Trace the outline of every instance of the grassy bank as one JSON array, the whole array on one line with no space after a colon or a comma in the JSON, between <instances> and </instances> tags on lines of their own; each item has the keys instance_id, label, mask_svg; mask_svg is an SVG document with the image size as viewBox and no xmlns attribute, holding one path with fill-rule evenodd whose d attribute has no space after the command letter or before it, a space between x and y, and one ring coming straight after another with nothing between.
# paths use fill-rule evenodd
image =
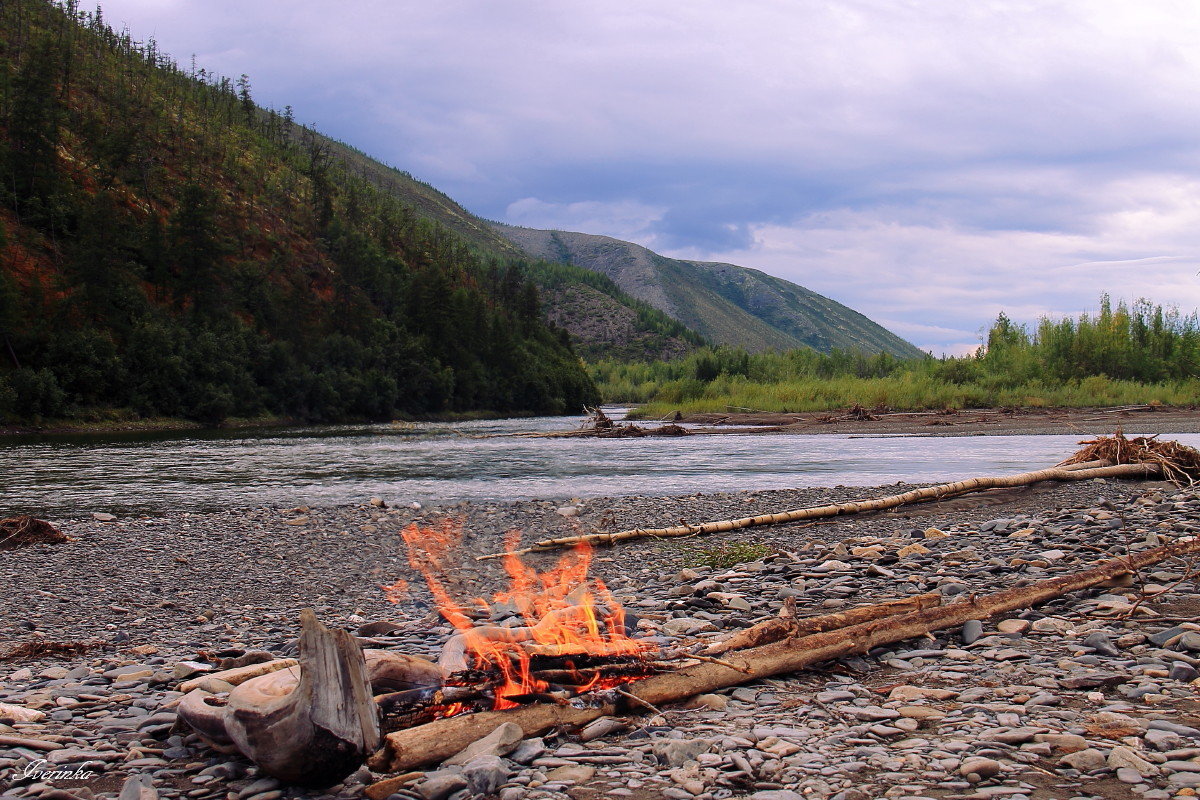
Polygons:
<instances>
[{"instance_id":1,"label":"grassy bank","mask_svg":"<svg viewBox=\"0 0 1200 800\"><path fill-rule=\"evenodd\" d=\"M659 387L651 400L630 412L630 418L657 419L676 412L721 412L737 409L776 412L806 412L849 408L857 404L867 408L884 406L897 410L957 409L1003 407L1097 407L1155 403L1179 406L1200 403L1200 380L1150 384L1096 377L1054 385L1038 381L1007 387L940 382L928 376L909 373L884 378L813 378L774 383L756 383L743 378L718 379L704 385L698 395L689 393L693 386L675 384Z\"/></svg>"},{"instance_id":2,"label":"grassy bank","mask_svg":"<svg viewBox=\"0 0 1200 800\"><path fill-rule=\"evenodd\" d=\"M991 327L984 347L970 356L898 360L885 353L872 355L836 351L826 354L808 350L751 354L729 348L703 349L674 362L631 364L608 361L592 365L592 376L607 402L646 403L635 415L654 419L673 412L718 412L736 408L773 412L823 411L859 405L869 408L885 406L898 410L999 407L1090 407L1155 403L1180 406L1200 404L1200 324L1195 313L1187 316L1143 302L1113 307L1105 296L1097 315L1061 320L1042 319L1033 334L1001 315Z\"/></svg>"}]
</instances>

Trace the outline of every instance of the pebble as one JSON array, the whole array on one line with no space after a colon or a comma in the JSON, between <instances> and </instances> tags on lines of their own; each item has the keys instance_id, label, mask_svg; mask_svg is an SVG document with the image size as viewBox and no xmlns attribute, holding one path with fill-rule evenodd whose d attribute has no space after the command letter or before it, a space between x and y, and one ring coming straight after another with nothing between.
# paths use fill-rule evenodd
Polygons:
<instances>
[{"instance_id":1,"label":"pebble","mask_svg":"<svg viewBox=\"0 0 1200 800\"><path fill-rule=\"evenodd\" d=\"M816 671L781 676L700 696L686 705L594 721L580 730L527 739L512 733L395 791L392 800L435 799L488 794L506 800L562 800L575 786L613 797L788 800L857 800L943 796L1021 800L1037 795L1020 781L1027 765L1081 797L1100 794L1093 779L1119 780L1145 800L1163 800L1200 786L1200 734L1178 710L1194 695L1200 626L1100 615L1130 609L1139 599L1132 581L1115 581L997 621L974 621L919 641L896 643ZM94 547L87 571L30 549L7 554L35 584L0 602L0 636L103 640L112 646L74 657L12 665L0 688L0 771L65 752L63 765L91 763L123 779L139 769L154 777L166 800L297 800L324 795L283 786L174 729L172 685L216 667L202 652L294 654L295 617L302 602L361 635L427 655L451 633L447 625L427 624L427 596L396 549L396 534L407 522L442 512L403 505L333 509L255 510L98 524L84 519L69 533ZM1141 484L1089 483L1054 488L1033 513L986 519L982 510L935 509L919 523L891 517L840 520L831 526L754 531L775 548L758 561L719 567L684 561L703 544L697 539L672 550L657 542L606 551L593 563L615 595L639 615L632 626L668 646L697 646L778 614L785 597L810 613L934 590L953 603L970 594L1074 572L1098 557L1094 547L1113 551L1183 524L1200 531L1200 498L1185 491L1143 504ZM848 489L646 499L588 499L588 513L609 513L619 529L662 518L717 519L732 506L754 513L864 495ZM473 550L490 553L506 529L579 525L556 511L586 506L573 501L462 505ZM1141 601L1142 608L1197 596L1176 565L1165 563L1144 572L1147 585L1175 589ZM498 589L503 565L463 561L455 580L484 597ZM218 542L233 536L249 555L250 584L220 563ZM385 775L358 774L326 796L349 797ZM387 604L378 588L400 577L414 585L396 605ZM49 716L5 727L5 707ZM321 595L300 596L297 585L321 587ZM303 536L285 522L303 518ZM179 576L167 593L163 575ZM58 569L61 582L40 580ZM79 611L62 615L62 601Z\"/></svg>"}]
</instances>

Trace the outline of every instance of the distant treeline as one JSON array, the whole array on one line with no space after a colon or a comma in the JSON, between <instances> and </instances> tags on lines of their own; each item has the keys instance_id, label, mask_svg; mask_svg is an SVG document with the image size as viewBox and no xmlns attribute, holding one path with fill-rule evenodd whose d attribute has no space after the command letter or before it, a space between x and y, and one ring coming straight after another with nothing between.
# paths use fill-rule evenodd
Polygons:
<instances>
[{"instance_id":1,"label":"distant treeline","mask_svg":"<svg viewBox=\"0 0 1200 800\"><path fill-rule=\"evenodd\" d=\"M176 416L208 421L265 414L324 421L475 410L551 413L574 410L598 397L566 334L544 323L526 262L482 256L451 231L430 222L332 157L325 141L284 113L257 107L246 75L236 80L177 65L151 42L137 43L93 13L43 0L8 0L0 5L0 420L33 420L100 408L125 408L146 416Z\"/></svg>"},{"instance_id":2,"label":"distant treeline","mask_svg":"<svg viewBox=\"0 0 1200 800\"><path fill-rule=\"evenodd\" d=\"M1060 319L1043 318L1032 332L1001 314L989 330L985 344L972 356L899 360L885 353L873 355L840 351L824 354L806 349L755 354L728 348L703 348L678 361L651 363L597 362L591 371L606 401L652 403L641 415L655 416L678 408L685 411L720 411L732 406L768 411L813 411L860 405L904 409L1009 406L1080 406L1151 402L1193 404L1200 400L1200 321L1195 313L1185 315L1145 301L1115 305L1104 295L1098 314Z\"/></svg>"}]
</instances>

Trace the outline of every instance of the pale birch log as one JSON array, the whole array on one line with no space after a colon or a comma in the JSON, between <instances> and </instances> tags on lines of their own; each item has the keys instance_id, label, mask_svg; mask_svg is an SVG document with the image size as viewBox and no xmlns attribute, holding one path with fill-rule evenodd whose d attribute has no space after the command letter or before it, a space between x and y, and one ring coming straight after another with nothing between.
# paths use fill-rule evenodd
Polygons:
<instances>
[{"instance_id":1,"label":"pale birch log","mask_svg":"<svg viewBox=\"0 0 1200 800\"><path fill-rule=\"evenodd\" d=\"M670 538L732 531L747 528L891 509L903 505L951 498L972 492L998 488L1012 488L1050 480L1069 481L1116 477L1143 478L1162 475L1160 467L1155 464L1119 464L1083 469L1078 465L1060 466L1008 476L981 477L923 488L888 497L812 507L736 519L652 529L639 528L613 533L600 533L541 540L528 547L508 553L498 553L479 556L476 560L485 560L573 546L584 543L592 545L611 545L642 538Z\"/></svg>"}]
</instances>

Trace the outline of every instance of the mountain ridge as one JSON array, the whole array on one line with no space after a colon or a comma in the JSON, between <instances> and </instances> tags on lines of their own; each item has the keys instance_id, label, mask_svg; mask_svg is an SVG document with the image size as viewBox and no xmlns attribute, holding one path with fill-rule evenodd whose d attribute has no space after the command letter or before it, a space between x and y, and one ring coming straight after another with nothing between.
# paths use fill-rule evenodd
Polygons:
<instances>
[{"instance_id":1,"label":"mountain ridge","mask_svg":"<svg viewBox=\"0 0 1200 800\"><path fill-rule=\"evenodd\" d=\"M901 358L923 357L922 351L851 308L801 286L757 270L733 264L669 258L637 244L597 234L527 228L490 221L490 226L532 258L568 263L602 272L628 294L649 304L716 343L743 347L752 351L789 349L802 346L825 352L835 349L886 352Z\"/></svg>"},{"instance_id":2,"label":"mountain ridge","mask_svg":"<svg viewBox=\"0 0 1200 800\"><path fill-rule=\"evenodd\" d=\"M705 340L755 351L809 347L824 353L834 349L886 352L901 358L924 358L924 352L854 309L792 282L749 267L726 263L669 258L637 244L599 234L526 228L481 218L441 191L403 171L381 163L349 145L328 138L329 147L359 175L400 196L406 203L489 253L579 267L611 279L612 286L586 286L546 280L546 269L532 269L533 277L544 293L547 317L571 333L577 349L586 359L601 356L621 358L664 358L683 354L698 343L685 335L664 333L662 320L647 320L645 311L628 302L632 299L659 311Z\"/></svg>"}]
</instances>

